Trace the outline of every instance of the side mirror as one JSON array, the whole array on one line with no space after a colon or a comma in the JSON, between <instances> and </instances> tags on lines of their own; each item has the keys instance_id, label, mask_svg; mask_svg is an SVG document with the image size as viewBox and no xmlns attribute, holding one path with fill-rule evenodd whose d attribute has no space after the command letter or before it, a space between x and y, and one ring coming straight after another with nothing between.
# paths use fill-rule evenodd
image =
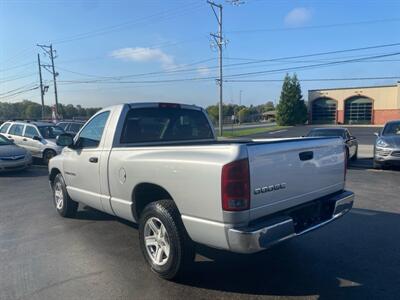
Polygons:
<instances>
[{"instance_id":1,"label":"side mirror","mask_svg":"<svg viewBox=\"0 0 400 300\"><path fill-rule=\"evenodd\" d=\"M41 141L41 138L39 136L35 135L35 137L34 135L32 139L37 141Z\"/></svg>"},{"instance_id":2,"label":"side mirror","mask_svg":"<svg viewBox=\"0 0 400 300\"><path fill-rule=\"evenodd\" d=\"M65 146L69 147L69 146L73 145L73 137L71 135L67 134L60 134L56 139L56 144L60 146Z\"/></svg>"},{"instance_id":3,"label":"side mirror","mask_svg":"<svg viewBox=\"0 0 400 300\"><path fill-rule=\"evenodd\" d=\"M357 138L354 136L350 136L349 140L350 139L351 140L355 140Z\"/></svg>"},{"instance_id":4,"label":"side mirror","mask_svg":"<svg viewBox=\"0 0 400 300\"><path fill-rule=\"evenodd\" d=\"M380 133L378 132L374 132L374 135L378 137L380 136Z\"/></svg>"}]
</instances>

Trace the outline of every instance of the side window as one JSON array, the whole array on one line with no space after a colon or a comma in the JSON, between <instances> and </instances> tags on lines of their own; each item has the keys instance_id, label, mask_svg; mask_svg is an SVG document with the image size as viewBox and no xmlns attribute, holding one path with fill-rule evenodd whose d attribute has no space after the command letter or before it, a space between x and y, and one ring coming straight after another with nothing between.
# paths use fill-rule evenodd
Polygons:
<instances>
[{"instance_id":1,"label":"side window","mask_svg":"<svg viewBox=\"0 0 400 300\"><path fill-rule=\"evenodd\" d=\"M109 116L109 111L100 114L95 117L88 123L86 125L81 132L78 139L77 144L78 148L95 148L99 145L104 129L106 123Z\"/></svg>"},{"instance_id":2,"label":"side window","mask_svg":"<svg viewBox=\"0 0 400 300\"><path fill-rule=\"evenodd\" d=\"M66 130L66 128L68 124L69 123L60 123L58 124L56 125L60 127L64 130Z\"/></svg>"},{"instance_id":3,"label":"side window","mask_svg":"<svg viewBox=\"0 0 400 300\"><path fill-rule=\"evenodd\" d=\"M0 130L0 133L6 133L11 124L10 123L7 123L3 124L3 125Z\"/></svg>"},{"instance_id":4,"label":"side window","mask_svg":"<svg viewBox=\"0 0 400 300\"><path fill-rule=\"evenodd\" d=\"M69 127L69 131L74 132L72 133L77 133L83 125L81 124L75 123L71 123Z\"/></svg>"},{"instance_id":5,"label":"side window","mask_svg":"<svg viewBox=\"0 0 400 300\"><path fill-rule=\"evenodd\" d=\"M39 134L36 128L32 126L26 126L24 136L26 137L33 138L35 136L39 136Z\"/></svg>"},{"instance_id":6,"label":"side window","mask_svg":"<svg viewBox=\"0 0 400 300\"><path fill-rule=\"evenodd\" d=\"M9 134L13 135L22 136L22 132L23 132L24 125L18 124L13 124L10 129Z\"/></svg>"}]
</instances>

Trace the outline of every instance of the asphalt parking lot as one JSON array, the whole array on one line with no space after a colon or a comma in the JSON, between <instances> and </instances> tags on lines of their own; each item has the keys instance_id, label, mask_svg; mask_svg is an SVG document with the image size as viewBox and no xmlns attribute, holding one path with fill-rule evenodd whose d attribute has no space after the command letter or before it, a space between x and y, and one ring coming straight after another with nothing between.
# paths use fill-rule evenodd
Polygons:
<instances>
[{"instance_id":1,"label":"asphalt parking lot","mask_svg":"<svg viewBox=\"0 0 400 300\"><path fill-rule=\"evenodd\" d=\"M35 166L26 172L0 175L0 299L204 299L293 299L398 299L400 294L400 172L395 170L372 170L366 165L349 167L347 187L356 193L355 208L343 218L319 230L286 242L259 254L246 256L226 253L211 253L206 249L202 249L189 273L180 282L169 282L158 278L150 271L141 254L138 242L138 233L135 225L82 206L76 219L64 219L58 216L53 206L45 167Z\"/></svg>"}]
</instances>

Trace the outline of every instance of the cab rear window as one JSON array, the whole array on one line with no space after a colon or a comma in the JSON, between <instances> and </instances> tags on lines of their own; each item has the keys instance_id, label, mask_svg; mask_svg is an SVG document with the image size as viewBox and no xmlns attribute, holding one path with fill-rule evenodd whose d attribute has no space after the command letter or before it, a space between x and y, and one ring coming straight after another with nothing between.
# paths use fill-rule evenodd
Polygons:
<instances>
[{"instance_id":1,"label":"cab rear window","mask_svg":"<svg viewBox=\"0 0 400 300\"><path fill-rule=\"evenodd\" d=\"M122 144L153 142L163 142L189 140L204 140L213 138L213 132L206 117L202 111L182 108L160 108L142 108L132 109L129 111L125 120L120 142Z\"/></svg>"}]
</instances>

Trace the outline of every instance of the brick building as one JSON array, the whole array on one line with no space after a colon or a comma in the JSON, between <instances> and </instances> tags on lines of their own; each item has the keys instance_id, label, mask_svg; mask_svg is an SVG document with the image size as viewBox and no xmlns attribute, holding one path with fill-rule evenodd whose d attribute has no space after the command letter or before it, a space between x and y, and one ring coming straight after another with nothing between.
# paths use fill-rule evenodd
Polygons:
<instances>
[{"instance_id":1,"label":"brick building","mask_svg":"<svg viewBox=\"0 0 400 300\"><path fill-rule=\"evenodd\" d=\"M324 89L318 90L309 90L308 95L309 113L309 122L312 124L375 124L379 125L391 120L400 119L400 81L393 85L374 86Z\"/></svg>"}]
</instances>

